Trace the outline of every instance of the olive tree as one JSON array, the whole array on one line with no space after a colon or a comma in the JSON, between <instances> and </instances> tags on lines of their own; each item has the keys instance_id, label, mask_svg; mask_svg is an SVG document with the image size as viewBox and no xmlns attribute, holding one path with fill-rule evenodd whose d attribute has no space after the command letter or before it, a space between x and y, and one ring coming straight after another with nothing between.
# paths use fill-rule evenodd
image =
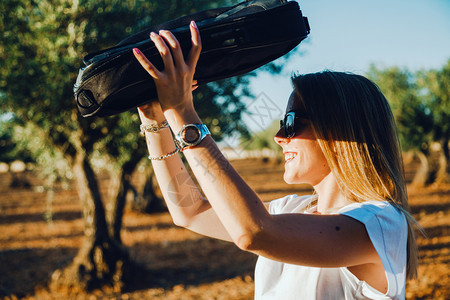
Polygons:
<instances>
[{"instance_id":1,"label":"olive tree","mask_svg":"<svg viewBox=\"0 0 450 300\"><path fill-rule=\"evenodd\" d=\"M62 158L72 172L83 210L84 230L85 239L78 253L70 265L52 276L55 285L71 285L89 289L109 284L121 287L132 279L138 267L131 260L121 241L120 234L126 194L130 187L130 178L137 165L146 154L145 142L138 134L139 122L135 110L110 117L85 119L78 112L74 104L72 89L82 57L88 53L114 45L124 37L153 24L161 23L169 19L201 10L225 5L234 1L140 0L5 0L0 2L0 29L3 35L0 44L0 106L3 112L11 112L18 121L17 125L22 129L21 134L12 137L29 148L33 148L31 141L49 149ZM240 117L244 107L240 96L251 95L247 88L248 76L241 76L199 87L195 95L199 112L210 126L215 137L220 140L222 134L236 130L246 131ZM101 157L104 165L110 166L112 181L118 183L110 187L114 190L106 195L100 193L97 171L92 159Z\"/></svg>"},{"instance_id":2,"label":"olive tree","mask_svg":"<svg viewBox=\"0 0 450 300\"><path fill-rule=\"evenodd\" d=\"M420 160L420 165L412 181L412 186L421 187L433 181L433 163L431 153L431 147L434 141L433 131L435 127L435 122L434 115L422 89L418 86L418 75L406 69L401 69L397 67L392 67L384 69L377 69L374 65L369 72L369 77L377 83L391 105L398 130L399 136L403 151L411 151Z\"/></svg>"}]
</instances>

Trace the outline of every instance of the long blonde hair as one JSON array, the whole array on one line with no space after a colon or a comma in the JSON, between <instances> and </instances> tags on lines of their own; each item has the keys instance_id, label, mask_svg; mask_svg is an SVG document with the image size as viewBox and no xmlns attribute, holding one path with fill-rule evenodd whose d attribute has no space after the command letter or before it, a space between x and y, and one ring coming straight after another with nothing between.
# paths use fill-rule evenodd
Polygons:
<instances>
[{"instance_id":1,"label":"long blonde hair","mask_svg":"<svg viewBox=\"0 0 450 300\"><path fill-rule=\"evenodd\" d=\"M340 189L351 201L362 202L371 200L388 201L405 214L408 224L407 269L407 279L416 277L418 264L417 253L417 248L413 226L416 222L410 214L405 182L402 156L394 119L387 100L375 84L363 76L348 73L326 71L318 73L293 76L292 80L296 93L297 98L310 116L311 122L319 144L338 183Z\"/></svg>"}]
</instances>

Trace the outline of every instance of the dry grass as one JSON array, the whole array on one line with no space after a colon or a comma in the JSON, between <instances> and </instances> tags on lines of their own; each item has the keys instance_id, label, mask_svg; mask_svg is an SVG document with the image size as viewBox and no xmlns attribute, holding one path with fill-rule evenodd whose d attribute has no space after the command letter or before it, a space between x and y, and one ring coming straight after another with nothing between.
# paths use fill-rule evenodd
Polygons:
<instances>
[{"instance_id":1,"label":"dry grass","mask_svg":"<svg viewBox=\"0 0 450 300\"><path fill-rule=\"evenodd\" d=\"M122 237L134 260L152 270L145 286L123 293L112 290L95 291L88 294L77 292L49 292L46 287L54 270L64 267L75 255L83 237L83 223L81 219L81 209L75 190L56 188L52 205L48 206L49 195L40 185L40 181L30 174L25 174L31 183L31 188L9 188L9 174L0 174L0 264L2 271L0 275L0 298L47 299L245 299L253 299L253 270L256 256L241 251L232 244L203 237L173 225L168 213L148 215L125 211ZM429 238L419 237L420 263L418 279L407 283L407 299L445 299L450 293L449 269L450 251L450 185L409 191L414 215L427 232ZM287 185L282 180L283 167L274 162L264 163L260 160L234 161L234 166L265 201L292 193L304 194L311 191L308 187ZM53 216L51 222L44 218L51 212ZM106 187L107 179L101 183Z\"/></svg>"}]
</instances>

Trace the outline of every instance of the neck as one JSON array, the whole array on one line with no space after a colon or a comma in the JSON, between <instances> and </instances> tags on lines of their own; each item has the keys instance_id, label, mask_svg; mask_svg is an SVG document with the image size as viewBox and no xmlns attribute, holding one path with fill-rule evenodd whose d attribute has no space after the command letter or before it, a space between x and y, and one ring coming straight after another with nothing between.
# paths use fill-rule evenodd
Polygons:
<instances>
[{"instance_id":1,"label":"neck","mask_svg":"<svg viewBox=\"0 0 450 300\"><path fill-rule=\"evenodd\" d=\"M317 210L320 213L325 213L328 211L340 208L353 202L345 198L339 188L334 174L331 171L323 180L314 186L315 191L318 195L318 199Z\"/></svg>"}]
</instances>

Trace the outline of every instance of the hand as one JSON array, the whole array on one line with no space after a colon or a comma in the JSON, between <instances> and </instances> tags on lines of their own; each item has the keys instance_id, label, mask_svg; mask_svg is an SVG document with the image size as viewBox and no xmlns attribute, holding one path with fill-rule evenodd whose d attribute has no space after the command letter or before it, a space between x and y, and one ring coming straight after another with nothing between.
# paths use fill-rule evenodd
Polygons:
<instances>
[{"instance_id":1,"label":"hand","mask_svg":"<svg viewBox=\"0 0 450 300\"><path fill-rule=\"evenodd\" d=\"M138 106L138 111L140 118L143 123L149 123L149 122L153 123L153 121L159 122L164 120L164 117L162 109L160 103L157 101L152 101L139 107ZM197 82L195 79L193 82L192 91L198 88Z\"/></svg>"},{"instance_id":2,"label":"hand","mask_svg":"<svg viewBox=\"0 0 450 300\"><path fill-rule=\"evenodd\" d=\"M187 108L193 108L192 97L192 90L196 88L196 83L193 78L201 50L201 43L199 31L193 20L190 25L192 47L186 61L184 59L179 42L173 34L166 30L160 30L159 35L152 32L150 37L159 51L164 63L164 70L160 71L151 63L139 49L135 48L133 51L135 56L146 71L151 75L154 80L157 90L159 102L161 103L162 110L166 111L167 109L176 108L184 109Z\"/></svg>"}]
</instances>

